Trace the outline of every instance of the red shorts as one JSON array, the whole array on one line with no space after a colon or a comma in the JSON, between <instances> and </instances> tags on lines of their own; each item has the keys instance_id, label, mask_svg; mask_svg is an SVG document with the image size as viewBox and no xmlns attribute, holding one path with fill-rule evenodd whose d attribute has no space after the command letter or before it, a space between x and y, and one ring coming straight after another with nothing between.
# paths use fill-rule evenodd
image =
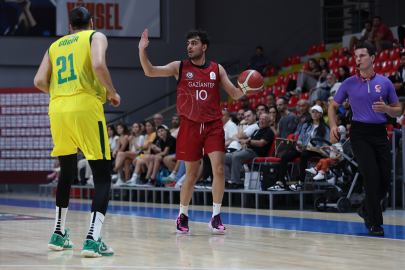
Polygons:
<instances>
[{"instance_id":1,"label":"red shorts","mask_svg":"<svg viewBox=\"0 0 405 270\"><path fill-rule=\"evenodd\" d=\"M221 119L202 124L182 118L180 127L177 138L176 147L176 159L190 162L200 160L203 156L203 148L204 150L204 154L208 154L217 151L225 152L225 134L223 128L223 124Z\"/></svg>"}]
</instances>

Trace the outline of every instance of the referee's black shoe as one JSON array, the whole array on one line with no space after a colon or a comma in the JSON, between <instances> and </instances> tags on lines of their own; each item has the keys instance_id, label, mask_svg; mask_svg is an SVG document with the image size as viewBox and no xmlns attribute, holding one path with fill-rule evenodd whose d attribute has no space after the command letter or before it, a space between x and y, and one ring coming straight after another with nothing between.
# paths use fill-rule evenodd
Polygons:
<instances>
[{"instance_id":1,"label":"referee's black shoe","mask_svg":"<svg viewBox=\"0 0 405 270\"><path fill-rule=\"evenodd\" d=\"M365 226L367 229L371 229L369 227L369 219L368 214L364 211L363 210L363 206L360 206L357 210L358 215L362 218L363 218Z\"/></svg>"},{"instance_id":2,"label":"referee's black shoe","mask_svg":"<svg viewBox=\"0 0 405 270\"><path fill-rule=\"evenodd\" d=\"M369 235L372 236L384 236L384 232L383 228L379 225L375 225L377 226L371 226L369 230Z\"/></svg>"}]
</instances>

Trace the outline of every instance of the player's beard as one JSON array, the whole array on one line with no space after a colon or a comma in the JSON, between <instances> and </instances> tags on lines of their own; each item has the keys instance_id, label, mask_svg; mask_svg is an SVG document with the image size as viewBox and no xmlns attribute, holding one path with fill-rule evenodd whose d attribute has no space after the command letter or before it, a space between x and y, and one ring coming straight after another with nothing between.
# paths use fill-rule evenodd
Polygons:
<instances>
[{"instance_id":1,"label":"player's beard","mask_svg":"<svg viewBox=\"0 0 405 270\"><path fill-rule=\"evenodd\" d=\"M197 60L201 59L203 55L203 51L202 50L198 52L195 52L193 57L192 55L190 58L192 60Z\"/></svg>"}]
</instances>

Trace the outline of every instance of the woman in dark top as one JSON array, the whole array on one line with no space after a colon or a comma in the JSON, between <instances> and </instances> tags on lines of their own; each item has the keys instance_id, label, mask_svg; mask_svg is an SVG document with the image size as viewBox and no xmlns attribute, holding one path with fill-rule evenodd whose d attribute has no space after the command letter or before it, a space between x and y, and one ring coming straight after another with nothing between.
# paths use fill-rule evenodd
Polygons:
<instances>
[{"instance_id":1,"label":"woman in dark top","mask_svg":"<svg viewBox=\"0 0 405 270\"><path fill-rule=\"evenodd\" d=\"M339 67L339 71L338 82L342 82L346 79L350 77L350 71L348 67L344 65L343 65Z\"/></svg>"},{"instance_id":2,"label":"woman in dark top","mask_svg":"<svg viewBox=\"0 0 405 270\"><path fill-rule=\"evenodd\" d=\"M319 64L320 69L323 70L321 69L325 69L329 70L328 64L326 59L323 57L321 57L318 62Z\"/></svg>"}]
</instances>

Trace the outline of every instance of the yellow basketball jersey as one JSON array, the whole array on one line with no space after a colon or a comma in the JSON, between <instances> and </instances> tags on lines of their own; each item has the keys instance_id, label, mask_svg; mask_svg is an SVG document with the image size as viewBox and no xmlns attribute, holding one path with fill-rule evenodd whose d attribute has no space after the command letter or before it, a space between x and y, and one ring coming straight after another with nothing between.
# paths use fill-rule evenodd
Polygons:
<instances>
[{"instance_id":1,"label":"yellow basketball jersey","mask_svg":"<svg viewBox=\"0 0 405 270\"><path fill-rule=\"evenodd\" d=\"M52 66L52 71L50 83L50 90L51 100L57 97L65 96L70 96L82 93L88 93L98 98L104 104L106 100L106 90L101 84L97 78L93 69L90 48L92 37L95 32L94 30L87 30L62 37L51 45L49 49L49 55Z\"/></svg>"}]
</instances>

